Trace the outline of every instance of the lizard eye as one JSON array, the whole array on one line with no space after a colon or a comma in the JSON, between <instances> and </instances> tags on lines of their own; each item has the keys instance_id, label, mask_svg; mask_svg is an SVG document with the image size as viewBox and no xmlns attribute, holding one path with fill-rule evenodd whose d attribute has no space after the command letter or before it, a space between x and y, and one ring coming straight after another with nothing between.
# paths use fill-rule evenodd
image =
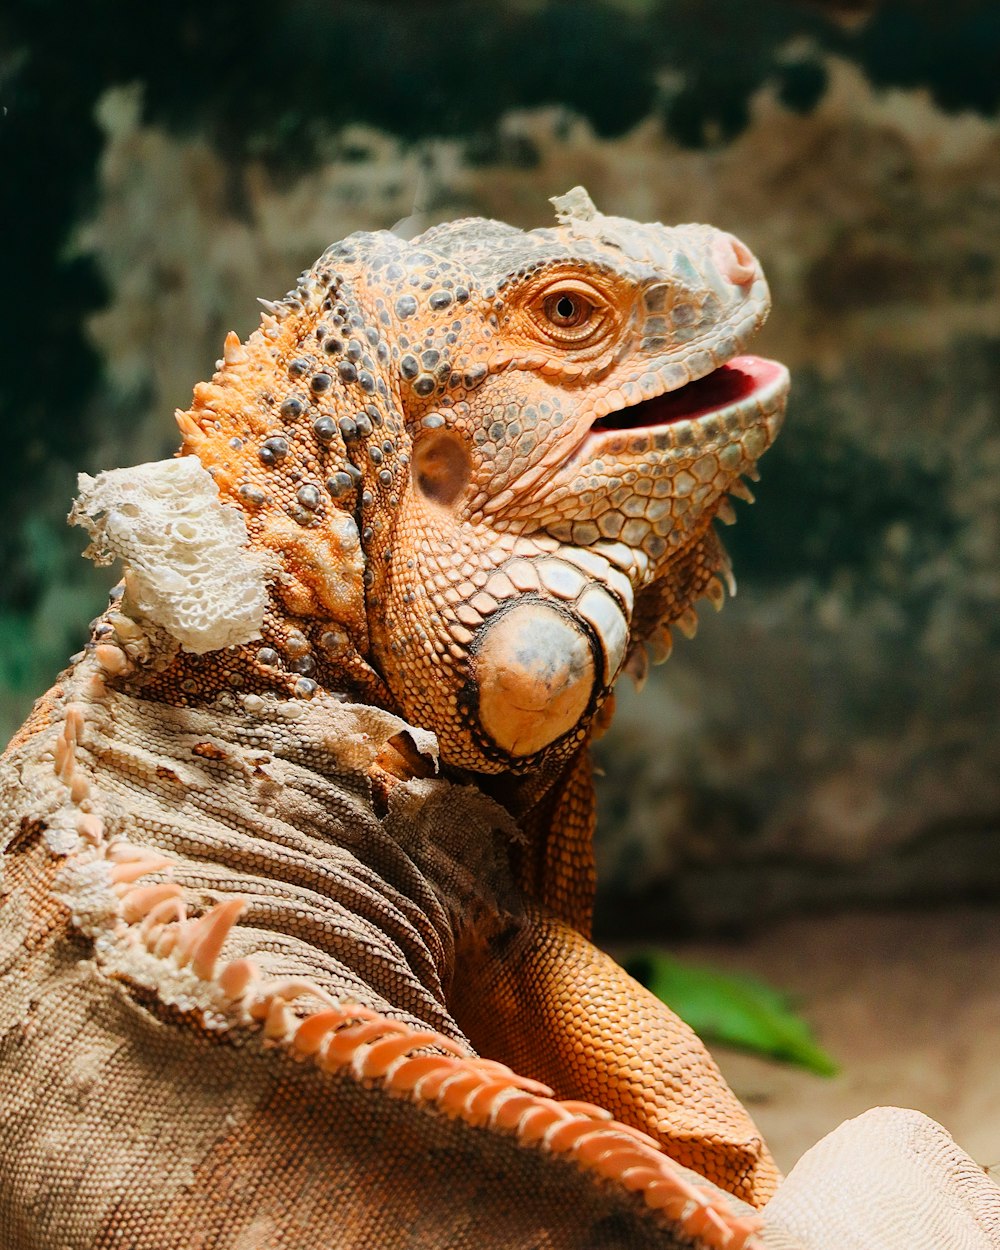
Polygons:
<instances>
[{"instance_id":1,"label":"lizard eye","mask_svg":"<svg viewBox=\"0 0 1000 1250\"><path fill-rule=\"evenodd\" d=\"M582 344L591 340L598 334L607 317L607 307L603 299L589 287L581 283L563 281L545 291L533 308L533 318L540 331L550 340L563 345Z\"/></svg>"},{"instance_id":2,"label":"lizard eye","mask_svg":"<svg viewBox=\"0 0 1000 1250\"><path fill-rule=\"evenodd\" d=\"M583 298L572 293L564 292L547 297L545 304L545 313L549 320L555 325L561 328L575 328L588 319L594 309Z\"/></svg>"}]
</instances>

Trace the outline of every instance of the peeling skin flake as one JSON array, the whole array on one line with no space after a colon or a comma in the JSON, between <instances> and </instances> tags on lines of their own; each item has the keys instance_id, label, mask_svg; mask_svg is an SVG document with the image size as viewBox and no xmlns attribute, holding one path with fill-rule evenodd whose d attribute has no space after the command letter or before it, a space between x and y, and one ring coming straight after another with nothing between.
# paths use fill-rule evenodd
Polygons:
<instances>
[{"instance_id":1,"label":"peeling skin flake","mask_svg":"<svg viewBox=\"0 0 1000 1250\"><path fill-rule=\"evenodd\" d=\"M266 599L264 574L260 560L247 550L248 540L244 516L219 502L217 485L195 456L184 457L78 477L79 495L70 515L71 523L82 525L93 539L85 554L100 565L120 558L128 569L130 598L140 614L162 627L188 651L199 654L246 642L260 635Z\"/></svg>"}]
</instances>

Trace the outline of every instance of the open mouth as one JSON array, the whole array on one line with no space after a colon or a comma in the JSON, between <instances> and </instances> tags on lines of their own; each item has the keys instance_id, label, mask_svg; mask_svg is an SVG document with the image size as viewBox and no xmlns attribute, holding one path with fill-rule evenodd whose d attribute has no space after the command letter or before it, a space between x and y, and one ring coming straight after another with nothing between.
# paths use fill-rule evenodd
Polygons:
<instances>
[{"instance_id":1,"label":"open mouth","mask_svg":"<svg viewBox=\"0 0 1000 1250\"><path fill-rule=\"evenodd\" d=\"M712 372L677 389L605 415L594 422L592 431L640 429L668 425L743 408L748 401L766 402L785 377L785 368L776 362L750 355L735 357Z\"/></svg>"}]
</instances>

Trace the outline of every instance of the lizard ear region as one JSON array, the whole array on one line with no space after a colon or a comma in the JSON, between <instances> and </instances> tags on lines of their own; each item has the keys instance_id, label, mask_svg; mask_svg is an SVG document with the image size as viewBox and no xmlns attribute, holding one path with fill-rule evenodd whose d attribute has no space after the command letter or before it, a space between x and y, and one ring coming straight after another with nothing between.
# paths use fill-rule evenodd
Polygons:
<instances>
[{"instance_id":1,"label":"lizard ear region","mask_svg":"<svg viewBox=\"0 0 1000 1250\"><path fill-rule=\"evenodd\" d=\"M471 463L466 446L458 435L446 428L427 432L416 443L413 449L412 462L413 479L419 491L430 500L444 506L454 503L468 482L471 472Z\"/></svg>"},{"instance_id":2,"label":"lizard ear region","mask_svg":"<svg viewBox=\"0 0 1000 1250\"><path fill-rule=\"evenodd\" d=\"M543 749L572 729L590 709L597 677L591 640L581 625L556 608L539 601L525 602L492 619L481 633L474 660L474 674L479 696L479 718L483 730L500 748L512 756L525 757Z\"/></svg>"}]
</instances>

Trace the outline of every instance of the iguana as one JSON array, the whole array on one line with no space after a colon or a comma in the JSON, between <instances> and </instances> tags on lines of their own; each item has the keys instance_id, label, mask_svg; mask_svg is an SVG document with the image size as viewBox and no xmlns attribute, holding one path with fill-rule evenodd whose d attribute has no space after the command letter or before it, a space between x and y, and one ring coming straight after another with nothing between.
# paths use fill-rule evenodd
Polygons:
<instances>
[{"instance_id":1,"label":"iguana","mask_svg":"<svg viewBox=\"0 0 1000 1250\"><path fill-rule=\"evenodd\" d=\"M875 1113L827 1138L783 1186L757 1130L692 1032L589 942L594 808L587 745L608 721L615 679L667 654L672 626L693 633L698 598L720 607L732 574L711 523L726 519L780 425L789 381L782 365L742 353L768 312L767 286L754 256L730 234L701 225L665 228L601 215L579 188L556 201L559 225L527 232L475 218L437 226L409 243L387 232L357 234L329 248L243 344L231 333L213 381L196 386L179 459L82 478L72 518L88 528L97 560L123 559L126 572L83 650L36 706L2 762L0 810L6 852L0 930L0 1227L3 1250L291 1250L309 1247L906 1247L1000 1246L999 1193L936 1126L910 1112Z\"/></svg>"}]
</instances>

